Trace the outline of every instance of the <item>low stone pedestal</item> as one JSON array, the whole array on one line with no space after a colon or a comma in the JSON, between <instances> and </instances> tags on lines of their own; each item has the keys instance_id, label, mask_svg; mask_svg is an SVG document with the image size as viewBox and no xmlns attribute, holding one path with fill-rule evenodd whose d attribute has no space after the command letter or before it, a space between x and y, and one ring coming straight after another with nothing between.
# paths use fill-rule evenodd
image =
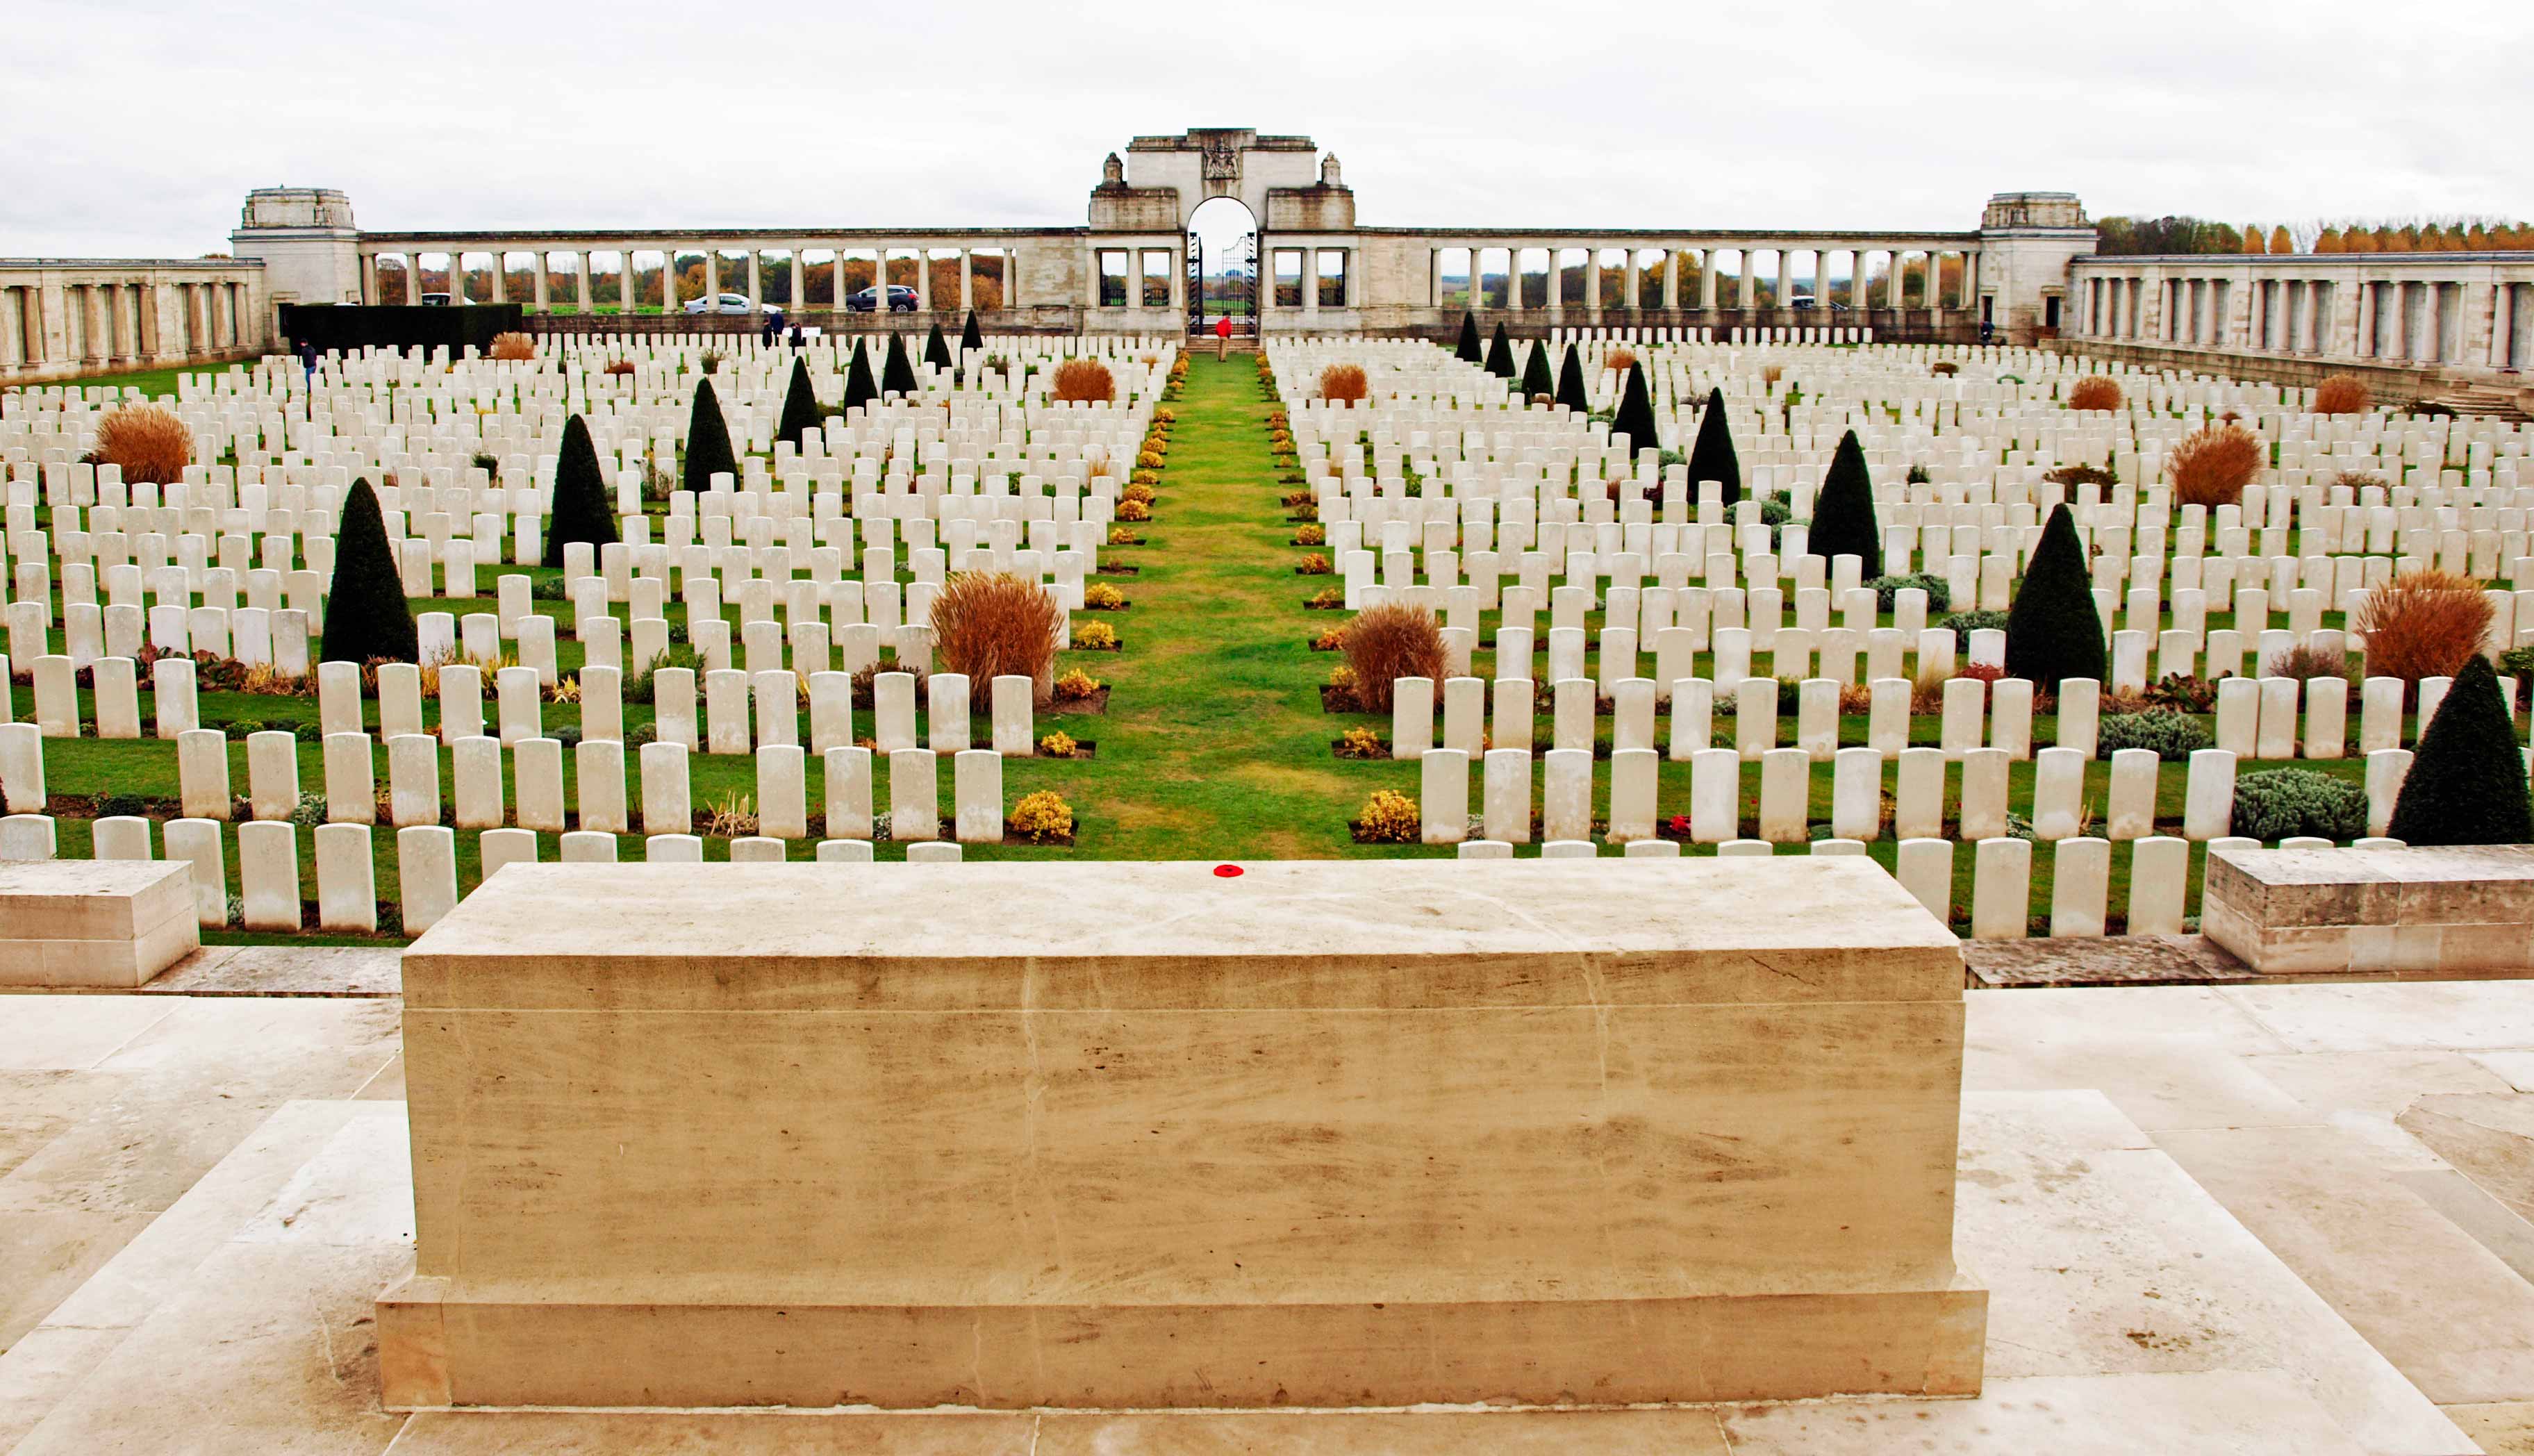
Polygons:
<instances>
[{"instance_id":1,"label":"low stone pedestal","mask_svg":"<svg viewBox=\"0 0 2534 1456\"><path fill-rule=\"evenodd\" d=\"M0 986L134 989L196 950L200 942L189 864L154 861L0 861Z\"/></svg>"},{"instance_id":2,"label":"low stone pedestal","mask_svg":"<svg viewBox=\"0 0 2534 1456\"><path fill-rule=\"evenodd\" d=\"M1208 864L512 866L407 950L404 1045L417 1211L415 1271L378 1302L388 1406L1338 1407L1487 1402L1593 1405L1979 1389L1986 1305L1952 1251L1964 1005L1958 942L1895 881L1863 859L1761 861L1273 863L1219 879Z\"/></svg>"},{"instance_id":3,"label":"low stone pedestal","mask_svg":"<svg viewBox=\"0 0 2534 1456\"><path fill-rule=\"evenodd\" d=\"M2262 974L2366 973L2432 976L2522 972L2534 965L2534 845L2383 849L2261 849L2221 851L2211 856L2203 893L2202 928L2208 938Z\"/></svg>"}]
</instances>

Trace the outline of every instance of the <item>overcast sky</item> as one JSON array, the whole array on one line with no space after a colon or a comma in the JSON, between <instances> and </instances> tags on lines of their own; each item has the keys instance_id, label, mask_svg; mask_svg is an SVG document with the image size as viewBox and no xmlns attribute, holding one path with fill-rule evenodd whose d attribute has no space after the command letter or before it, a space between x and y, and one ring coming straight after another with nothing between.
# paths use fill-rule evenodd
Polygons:
<instances>
[{"instance_id":1,"label":"overcast sky","mask_svg":"<svg viewBox=\"0 0 2534 1456\"><path fill-rule=\"evenodd\" d=\"M342 188L369 228L1079 224L1103 155L1135 135L1221 124L1306 135L1342 156L1364 224L1968 228L1996 190L2075 190L2092 214L2193 212L2232 222L2460 212L2534 215L2534 155L2525 146L2534 3L2486 0L2393 9L2342 0L2254 6L2235 0L2069 5L2033 0L1720 6L1310 3L1076 6L986 0L870 10L802 4L257 4L16 0L0 64L11 136L0 155L0 256L188 256L222 249L249 187L283 184Z\"/></svg>"}]
</instances>

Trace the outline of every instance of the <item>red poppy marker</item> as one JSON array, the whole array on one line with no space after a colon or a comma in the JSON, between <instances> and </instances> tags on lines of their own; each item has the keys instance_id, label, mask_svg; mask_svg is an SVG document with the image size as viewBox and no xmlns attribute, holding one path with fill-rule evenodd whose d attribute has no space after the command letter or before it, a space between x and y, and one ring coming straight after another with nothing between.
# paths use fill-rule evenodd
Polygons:
<instances>
[{"instance_id":1,"label":"red poppy marker","mask_svg":"<svg viewBox=\"0 0 2534 1456\"><path fill-rule=\"evenodd\" d=\"M1231 864L1219 864L1214 868L1213 873L1217 878L1238 878L1244 873L1240 867Z\"/></svg>"}]
</instances>

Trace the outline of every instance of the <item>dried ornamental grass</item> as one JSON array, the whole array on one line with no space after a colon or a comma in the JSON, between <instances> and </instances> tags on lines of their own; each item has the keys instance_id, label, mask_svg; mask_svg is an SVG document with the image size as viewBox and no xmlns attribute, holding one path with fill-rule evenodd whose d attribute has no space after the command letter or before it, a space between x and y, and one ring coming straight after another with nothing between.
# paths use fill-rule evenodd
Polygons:
<instances>
[{"instance_id":1,"label":"dried ornamental grass","mask_svg":"<svg viewBox=\"0 0 2534 1456\"><path fill-rule=\"evenodd\" d=\"M1605 357L1603 368L1624 377L1629 369L1637 363L1637 356L1631 351L1624 348L1612 349Z\"/></svg>"},{"instance_id":2,"label":"dried ornamental grass","mask_svg":"<svg viewBox=\"0 0 2534 1456\"><path fill-rule=\"evenodd\" d=\"M2066 398L2067 407L2075 410L2097 411L2117 410L2125 398L2118 383L2106 376L2091 375L2079 380L2070 390Z\"/></svg>"},{"instance_id":3,"label":"dried ornamental grass","mask_svg":"<svg viewBox=\"0 0 2534 1456\"><path fill-rule=\"evenodd\" d=\"M2243 493L2266 461L2267 452L2258 436L2231 421L2205 428L2185 439L2167 460L2167 473L2174 485L2176 504L2209 507L2239 504Z\"/></svg>"},{"instance_id":4,"label":"dried ornamental grass","mask_svg":"<svg viewBox=\"0 0 2534 1456\"><path fill-rule=\"evenodd\" d=\"M2329 415L2367 413L2373 406L2372 389L2363 378L2348 374L2335 374L2325 378L2318 387L2312 408L2314 413Z\"/></svg>"},{"instance_id":5,"label":"dried ornamental grass","mask_svg":"<svg viewBox=\"0 0 2534 1456\"><path fill-rule=\"evenodd\" d=\"M97 463L119 465L126 483L144 482L163 484L182 480L184 468L193 461L193 441L182 422L169 410L153 405L127 405L107 413L98 425L92 452Z\"/></svg>"},{"instance_id":6,"label":"dried ornamental grass","mask_svg":"<svg viewBox=\"0 0 2534 1456\"><path fill-rule=\"evenodd\" d=\"M1322 370L1319 381L1322 399L1331 402L1353 402L1364 400L1368 394L1368 384L1365 372L1358 364L1332 364Z\"/></svg>"},{"instance_id":7,"label":"dried ornamental grass","mask_svg":"<svg viewBox=\"0 0 2534 1456\"><path fill-rule=\"evenodd\" d=\"M1017 675L1039 681L1051 667L1064 617L1054 596L1026 578L1010 574L970 572L953 576L934 598L931 617L935 650L945 671L966 674L973 683L988 684L996 676Z\"/></svg>"},{"instance_id":8,"label":"dried ornamental grass","mask_svg":"<svg viewBox=\"0 0 2534 1456\"><path fill-rule=\"evenodd\" d=\"M1344 650L1356 680L1356 695L1366 711L1387 711L1393 706L1393 687L1398 678L1427 678L1439 693L1448 660L1438 622L1429 611L1401 604L1388 603L1360 612L1349 627Z\"/></svg>"},{"instance_id":9,"label":"dried ornamental grass","mask_svg":"<svg viewBox=\"0 0 2534 1456\"><path fill-rule=\"evenodd\" d=\"M489 345L489 358L498 361L529 361L537 357L534 341L526 333L513 331L496 334Z\"/></svg>"},{"instance_id":10,"label":"dried ornamental grass","mask_svg":"<svg viewBox=\"0 0 2534 1456\"><path fill-rule=\"evenodd\" d=\"M2425 571L2401 575L2369 592L2351 624L2364 636L2366 673L2415 684L2426 677L2454 675L2480 649L2495 613L2493 607L2476 580L2449 573Z\"/></svg>"},{"instance_id":11,"label":"dried ornamental grass","mask_svg":"<svg viewBox=\"0 0 2534 1456\"><path fill-rule=\"evenodd\" d=\"M1053 399L1061 402L1108 402L1115 398L1115 384L1110 370L1097 359L1084 357L1066 360L1056 369L1053 385Z\"/></svg>"}]
</instances>

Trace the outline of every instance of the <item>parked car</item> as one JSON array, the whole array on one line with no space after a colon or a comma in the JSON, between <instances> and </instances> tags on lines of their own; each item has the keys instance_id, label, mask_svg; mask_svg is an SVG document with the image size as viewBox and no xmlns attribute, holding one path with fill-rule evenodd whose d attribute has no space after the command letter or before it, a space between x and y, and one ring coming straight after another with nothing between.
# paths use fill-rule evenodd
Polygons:
<instances>
[{"instance_id":1,"label":"parked car","mask_svg":"<svg viewBox=\"0 0 2534 1456\"><path fill-rule=\"evenodd\" d=\"M888 308L890 312L912 312L918 309L917 291L911 286L890 284L888 288ZM875 284L847 296L847 309L852 312L873 312L876 302L876 289Z\"/></svg>"},{"instance_id":2,"label":"parked car","mask_svg":"<svg viewBox=\"0 0 2534 1456\"><path fill-rule=\"evenodd\" d=\"M707 314L745 315L754 312L761 312L779 318L785 313L779 305L767 304L753 309L745 293L723 292L715 298L699 298L687 301L683 310L690 315Z\"/></svg>"},{"instance_id":3,"label":"parked car","mask_svg":"<svg viewBox=\"0 0 2534 1456\"><path fill-rule=\"evenodd\" d=\"M424 306L452 306L453 300L449 292L425 292L420 295L420 303Z\"/></svg>"}]
</instances>

